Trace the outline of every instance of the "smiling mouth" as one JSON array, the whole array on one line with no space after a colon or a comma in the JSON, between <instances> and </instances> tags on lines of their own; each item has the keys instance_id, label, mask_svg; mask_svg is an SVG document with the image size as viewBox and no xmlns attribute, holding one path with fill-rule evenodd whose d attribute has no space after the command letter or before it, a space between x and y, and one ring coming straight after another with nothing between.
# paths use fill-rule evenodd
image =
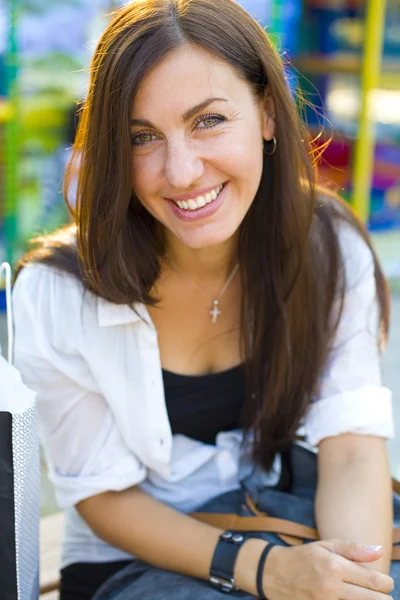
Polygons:
<instances>
[{"instance_id":1,"label":"smiling mouth","mask_svg":"<svg viewBox=\"0 0 400 600\"><path fill-rule=\"evenodd\" d=\"M222 191L226 184L221 184L206 194L195 197L186 201L173 201L180 209L188 211L195 211L211 203L216 200Z\"/></svg>"}]
</instances>

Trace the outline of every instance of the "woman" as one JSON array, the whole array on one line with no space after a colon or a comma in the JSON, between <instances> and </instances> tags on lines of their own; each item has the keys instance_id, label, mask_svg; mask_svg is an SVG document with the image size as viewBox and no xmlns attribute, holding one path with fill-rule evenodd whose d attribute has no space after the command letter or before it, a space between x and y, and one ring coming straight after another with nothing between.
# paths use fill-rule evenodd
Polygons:
<instances>
[{"instance_id":1,"label":"woman","mask_svg":"<svg viewBox=\"0 0 400 600\"><path fill-rule=\"evenodd\" d=\"M340 201L316 189L307 136L286 86L282 64L261 27L232 0L140 0L118 11L99 43L92 63L90 91L82 113L72 159L81 157L75 225L38 241L38 247L23 260L14 292L16 317L16 362L27 383L38 391L42 435L60 506L67 510L61 600L92 598L219 598L225 586L241 597L296 598L384 599L394 585L389 576L392 516L390 479L385 441L392 433L390 394L380 383L379 340L388 330L388 300L384 279L364 230ZM299 548L273 546L258 538L224 539L223 530L198 522L187 514L221 494L238 490L244 479L270 485L277 483L280 451L290 443L302 422L309 442L319 448L315 513L321 541ZM222 580L226 572L234 576L224 587Z\"/></svg>"}]
</instances>

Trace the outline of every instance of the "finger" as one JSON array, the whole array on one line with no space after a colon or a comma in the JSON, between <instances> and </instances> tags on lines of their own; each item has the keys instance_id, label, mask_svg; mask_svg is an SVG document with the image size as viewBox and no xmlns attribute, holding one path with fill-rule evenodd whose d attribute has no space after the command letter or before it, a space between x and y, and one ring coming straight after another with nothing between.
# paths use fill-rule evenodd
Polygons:
<instances>
[{"instance_id":1,"label":"finger","mask_svg":"<svg viewBox=\"0 0 400 600\"><path fill-rule=\"evenodd\" d=\"M347 572L343 578L345 583L351 584L370 590L386 594L388 594L392 592L394 588L394 580L389 576L367 567L363 565L359 565L349 562L346 570Z\"/></svg>"},{"instance_id":2,"label":"finger","mask_svg":"<svg viewBox=\"0 0 400 600\"><path fill-rule=\"evenodd\" d=\"M372 562L381 558L383 554L383 546L375 546L339 540L329 540L321 543L326 549L352 561L361 562Z\"/></svg>"},{"instance_id":3,"label":"finger","mask_svg":"<svg viewBox=\"0 0 400 600\"><path fill-rule=\"evenodd\" d=\"M340 591L339 596L342 600L394 600L386 594L380 592L368 590L362 587L357 586L351 584L343 583Z\"/></svg>"}]
</instances>

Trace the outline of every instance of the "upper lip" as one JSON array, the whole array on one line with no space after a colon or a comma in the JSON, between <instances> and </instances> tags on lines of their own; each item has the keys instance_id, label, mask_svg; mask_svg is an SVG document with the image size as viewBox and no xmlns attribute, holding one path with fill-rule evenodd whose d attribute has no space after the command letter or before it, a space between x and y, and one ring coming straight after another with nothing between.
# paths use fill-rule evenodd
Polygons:
<instances>
[{"instance_id":1,"label":"upper lip","mask_svg":"<svg viewBox=\"0 0 400 600\"><path fill-rule=\"evenodd\" d=\"M167 197L167 198L176 202L181 201L186 201L192 199L194 199L200 196L203 196L222 185L221 183L210 187L197 190L184 194L171 196Z\"/></svg>"}]
</instances>

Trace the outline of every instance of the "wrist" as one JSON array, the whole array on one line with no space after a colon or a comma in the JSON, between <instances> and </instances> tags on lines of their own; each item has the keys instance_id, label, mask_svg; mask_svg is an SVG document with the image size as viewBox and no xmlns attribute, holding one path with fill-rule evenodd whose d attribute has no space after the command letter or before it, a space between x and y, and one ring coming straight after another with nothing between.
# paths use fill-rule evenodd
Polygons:
<instances>
[{"instance_id":1,"label":"wrist","mask_svg":"<svg viewBox=\"0 0 400 600\"><path fill-rule=\"evenodd\" d=\"M249 538L240 549L236 561L234 574L235 582L238 588L252 595L257 597L256 577L258 564L262 553L266 545L266 541L255 538Z\"/></svg>"}]
</instances>

